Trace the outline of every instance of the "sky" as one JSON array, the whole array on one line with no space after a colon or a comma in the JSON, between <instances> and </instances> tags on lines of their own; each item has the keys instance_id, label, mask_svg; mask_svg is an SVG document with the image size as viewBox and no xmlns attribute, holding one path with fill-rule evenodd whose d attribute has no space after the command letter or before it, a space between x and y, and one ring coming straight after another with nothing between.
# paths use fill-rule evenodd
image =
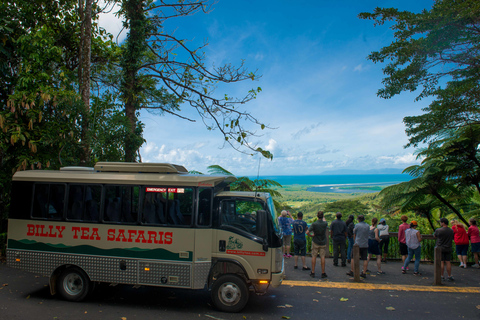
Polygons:
<instances>
[{"instance_id":1,"label":"sky","mask_svg":"<svg viewBox=\"0 0 480 320\"><path fill-rule=\"evenodd\" d=\"M145 124L144 135L146 142L139 151L143 162L165 162L183 165L188 169L207 173L207 166L220 165L237 176L310 175L336 170L368 170L388 168L403 169L418 162L413 148L404 149L408 140L403 122L403 117L421 114L421 109L428 106L428 101L415 101L415 93L404 93L387 100L377 97L377 92L382 86L382 64L375 64L367 59L368 54L390 44L394 39L392 30L386 25L375 27L372 21L358 19L359 12L372 12L375 7L390 7L416 12L431 8L433 1L419 0L382 1L378 0L298 0L294 1L274 0L219 0L208 14L199 13L190 17L177 19L166 26L181 38L190 39L189 46L194 49L206 40L209 44L205 49L206 66L229 64L238 65L243 61L248 69L262 76L258 79L219 87L216 92L220 98L227 92L233 96L242 97L252 88L261 87L262 93L242 108L273 129L256 131L262 135L251 139L253 143L273 153L273 160L242 154L223 143L224 139L219 131L208 131L198 115L186 106L181 107L184 113L198 121L192 123L170 115L160 117L143 111L139 119ZM122 24L111 13L101 17L100 24L117 37ZM120 43L126 34L124 30L118 37Z\"/></svg>"}]
</instances>

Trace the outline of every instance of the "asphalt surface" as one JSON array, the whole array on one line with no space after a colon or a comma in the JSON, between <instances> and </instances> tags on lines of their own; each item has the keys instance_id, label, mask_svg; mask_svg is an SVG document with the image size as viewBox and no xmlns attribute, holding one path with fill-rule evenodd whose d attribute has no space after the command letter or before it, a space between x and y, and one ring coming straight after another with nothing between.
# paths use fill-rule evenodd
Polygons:
<instances>
[{"instance_id":1,"label":"asphalt surface","mask_svg":"<svg viewBox=\"0 0 480 320\"><path fill-rule=\"evenodd\" d=\"M381 264L381 269L386 274L377 275L377 269L376 260L370 260L368 267L369 273L361 283L389 285L412 285L433 287L434 267L433 263L427 262L421 262L419 269L420 276L413 275L414 263L411 261L407 274L403 274L401 269L402 265L401 261L389 261ZM333 259L329 258L326 259L326 270L327 278L323 279L320 278L321 273L320 260L318 257L316 263L315 278L310 277L310 271L303 271L300 257L298 260L298 269L294 269L294 257L285 259L285 268L286 280L293 281L309 281L332 282L353 282L353 278L346 275L351 268L349 263L346 267L341 267L341 263L339 259L339 267L333 266ZM456 281L450 282L445 281L442 286L454 288L459 287L478 287L480 293L480 269L471 267L461 268L457 265L452 265L452 275ZM307 266L311 268L311 257L307 256L306 261ZM363 262L360 262L361 267Z\"/></svg>"},{"instance_id":2,"label":"asphalt surface","mask_svg":"<svg viewBox=\"0 0 480 320\"><path fill-rule=\"evenodd\" d=\"M414 276L411 272L405 275L401 274L401 262L390 262L382 265L385 275L372 274L360 283L353 282L353 278L347 276L348 267L334 267L331 259L327 259L326 269L327 279L311 278L308 271L293 268L293 258L285 260L286 279L280 288L271 288L266 295L258 296L252 294L246 308L237 314L222 313L211 306L209 293L204 290L186 290L152 287L135 287L124 285L113 286L102 284L98 286L93 294L84 301L79 303L63 301L59 296L50 296L47 278L7 267L4 263L0 263L0 319L52 319L56 320L69 319L117 319L121 320L138 319L170 319L174 320L197 319L212 319L216 320L237 319L312 319L331 318L336 320L345 319L403 319L407 318L424 319L480 319L480 269L453 267L454 282L448 282L441 286L433 286L433 264L422 264L420 268L423 276ZM370 270L377 271L373 260L369 266ZM307 256L307 265L311 266L311 258ZM316 267L320 268L319 260ZM321 273L318 268L317 275Z\"/></svg>"}]
</instances>

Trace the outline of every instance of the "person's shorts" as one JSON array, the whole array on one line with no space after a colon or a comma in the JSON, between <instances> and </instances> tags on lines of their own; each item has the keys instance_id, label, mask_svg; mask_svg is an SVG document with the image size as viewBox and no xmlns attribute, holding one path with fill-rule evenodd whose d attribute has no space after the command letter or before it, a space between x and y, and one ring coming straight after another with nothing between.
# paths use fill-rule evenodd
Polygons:
<instances>
[{"instance_id":1,"label":"person's shorts","mask_svg":"<svg viewBox=\"0 0 480 320\"><path fill-rule=\"evenodd\" d=\"M283 235L283 245L285 246L289 246L291 245L291 241L292 235Z\"/></svg>"},{"instance_id":2,"label":"person's shorts","mask_svg":"<svg viewBox=\"0 0 480 320\"><path fill-rule=\"evenodd\" d=\"M299 256L297 255L304 256L306 255L306 241L301 239L294 239L294 255Z\"/></svg>"},{"instance_id":3,"label":"person's shorts","mask_svg":"<svg viewBox=\"0 0 480 320\"><path fill-rule=\"evenodd\" d=\"M380 255L381 254L378 241L377 240L369 239L368 240L368 254Z\"/></svg>"},{"instance_id":4,"label":"person's shorts","mask_svg":"<svg viewBox=\"0 0 480 320\"><path fill-rule=\"evenodd\" d=\"M476 242L478 243L471 243L471 252L474 253L480 253L480 242Z\"/></svg>"},{"instance_id":5,"label":"person's shorts","mask_svg":"<svg viewBox=\"0 0 480 320\"><path fill-rule=\"evenodd\" d=\"M441 257L441 261L450 262L451 260L451 251L444 252L442 251Z\"/></svg>"},{"instance_id":6,"label":"person's shorts","mask_svg":"<svg viewBox=\"0 0 480 320\"><path fill-rule=\"evenodd\" d=\"M367 260L368 256L368 248L359 248L360 258L358 259L363 260Z\"/></svg>"},{"instance_id":7,"label":"person's shorts","mask_svg":"<svg viewBox=\"0 0 480 320\"><path fill-rule=\"evenodd\" d=\"M400 253L402 256L407 255L408 255L408 248L406 244L407 243L400 243L402 242L399 243Z\"/></svg>"},{"instance_id":8,"label":"person's shorts","mask_svg":"<svg viewBox=\"0 0 480 320\"><path fill-rule=\"evenodd\" d=\"M326 256L326 245L321 246L316 244L312 241L312 248L311 252L312 254L312 258L316 258L319 253L321 258Z\"/></svg>"},{"instance_id":9,"label":"person's shorts","mask_svg":"<svg viewBox=\"0 0 480 320\"><path fill-rule=\"evenodd\" d=\"M456 249L457 255L466 256L467 256L468 252L468 244L464 245L456 245Z\"/></svg>"},{"instance_id":10,"label":"person's shorts","mask_svg":"<svg viewBox=\"0 0 480 320\"><path fill-rule=\"evenodd\" d=\"M388 252L389 240L389 236L387 235L385 236L380 236L381 241L380 241L379 245L380 245L381 252L383 247L383 253L387 254Z\"/></svg>"}]
</instances>

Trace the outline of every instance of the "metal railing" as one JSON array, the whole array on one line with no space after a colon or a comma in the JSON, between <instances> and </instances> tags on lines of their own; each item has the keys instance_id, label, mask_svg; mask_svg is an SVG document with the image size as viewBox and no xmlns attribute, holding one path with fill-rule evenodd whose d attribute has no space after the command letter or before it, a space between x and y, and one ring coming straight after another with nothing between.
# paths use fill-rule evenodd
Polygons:
<instances>
[{"instance_id":1,"label":"metal railing","mask_svg":"<svg viewBox=\"0 0 480 320\"><path fill-rule=\"evenodd\" d=\"M434 252L436 240L431 234L429 235L422 235L422 239L421 244L422 247L421 252L422 261L434 262ZM400 248L398 238L398 232L392 232L388 235L390 235L388 250L387 259L392 260L401 260ZM452 254L451 261L454 263L458 263L458 259L455 248L455 243L452 242ZM312 238L307 236L307 253L311 255L311 246ZM329 247L330 257L334 256L333 255L333 243L331 238L329 236ZM473 255L469 247L467 261L473 263L474 263ZM292 236L291 252L292 254L294 250L293 243L293 234ZM347 242L347 249L348 247L348 240Z\"/></svg>"}]
</instances>

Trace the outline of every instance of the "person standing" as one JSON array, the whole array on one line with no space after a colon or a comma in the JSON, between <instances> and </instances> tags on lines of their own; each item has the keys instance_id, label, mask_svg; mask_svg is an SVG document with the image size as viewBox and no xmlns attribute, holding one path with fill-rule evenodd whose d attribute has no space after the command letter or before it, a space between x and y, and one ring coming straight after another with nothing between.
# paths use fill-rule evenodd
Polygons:
<instances>
[{"instance_id":1,"label":"person standing","mask_svg":"<svg viewBox=\"0 0 480 320\"><path fill-rule=\"evenodd\" d=\"M456 220L452 220L452 229L454 233L454 240L456 247L457 256L460 263L460 268L467 268L467 260L469 241L468 235L464 225Z\"/></svg>"},{"instance_id":2,"label":"person standing","mask_svg":"<svg viewBox=\"0 0 480 320\"><path fill-rule=\"evenodd\" d=\"M318 220L313 223L309 228L307 232L308 236L312 237L312 250L311 248L312 256L312 270L310 275L313 279L315 276L315 272L316 258L319 253L320 256L322 273L320 278L326 278L325 266L326 246L328 242L328 224L325 220L323 211L318 211L317 216Z\"/></svg>"},{"instance_id":3,"label":"person standing","mask_svg":"<svg viewBox=\"0 0 480 320\"><path fill-rule=\"evenodd\" d=\"M369 227L368 242L368 252L367 265L369 264L368 263L374 254L376 256L377 268L377 274L379 275L384 274L386 273L381 270L381 256L382 258L381 252L379 246L380 239L379 236L379 231L377 227L378 218L374 218L373 217L371 226Z\"/></svg>"},{"instance_id":4,"label":"person standing","mask_svg":"<svg viewBox=\"0 0 480 320\"><path fill-rule=\"evenodd\" d=\"M474 256L474 260L475 264L471 267L480 268L479 262L480 248L480 238L479 229L478 229L476 220L472 217L469 221L468 236L470 240L471 244L471 252L472 252Z\"/></svg>"},{"instance_id":5,"label":"person standing","mask_svg":"<svg viewBox=\"0 0 480 320\"><path fill-rule=\"evenodd\" d=\"M347 235L347 230L346 223L341 220L342 216L341 212L336 212L336 220L333 221L330 226L330 235L332 239L333 243L333 265L338 267L338 262L339 254L341 255L342 263L342 267L346 267L346 244L345 246Z\"/></svg>"},{"instance_id":6,"label":"person standing","mask_svg":"<svg viewBox=\"0 0 480 320\"><path fill-rule=\"evenodd\" d=\"M444 218L440 218L441 227L435 230L434 235L436 239L436 247L442 248L441 261L441 266L442 274L444 274L445 267L448 275L447 281L455 281L451 273L451 260L452 246L452 242L454 238L454 234L453 230L448 227L448 219ZM443 275L441 279L446 279Z\"/></svg>"},{"instance_id":7,"label":"person standing","mask_svg":"<svg viewBox=\"0 0 480 320\"><path fill-rule=\"evenodd\" d=\"M346 222L347 228L348 248L347 251L347 262L350 263L351 263L351 259L352 251L354 243L354 239L353 232L355 226L354 219L354 215L350 215L347 220Z\"/></svg>"},{"instance_id":8,"label":"person standing","mask_svg":"<svg viewBox=\"0 0 480 320\"><path fill-rule=\"evenodd\" d=\"M285 210L281 211L281 215L278 219L280 227L282 232L283 244L282 249L284 257L289 258L293 257L290 255L291 241L292 230L291 226L293 222L292 216L290 212Z\"/></svg>"},{"instance_id":9,"label":"person standing","mask_svg":"<svg viewBox=\"0 0 480 320\"><path fill-rule=\"evenodd\" d=\"M361 277L366 278L366 273L368 265L367 257L368 255L368 245L369 225L364 222L364 216L360 214L357 218L358 222L354 228L354 238L355 244L359 244L360 260L363 260L363 269L360 275ZM350 276L354 276L354 259L352 259L351 267L351 271L346 274Z\"/></svg>"},{"instance_id":10,"label":"person standing","mask_svg":"<svg viewBox=\"0 0 480 320\"><path fill-rule=\"evenodd\" d=\"M308 228L307 224L303 219L303 213L299 212L297 215L297 219L293 221L294 241L294 269L298 269L298 258L300 255L302 262L303 266L302 270L306 271L307 270L311 270L306 264L305 258L306 254L306 241L305 234Z\"/></svg>"},{"instance_id":11,"label":"person standing","mask_svg":"<svg viewBox=\"0 0 480 320\"><path fill-rule=\"evenodd\" d=\"M379 246L380 244L380 252L384 254L383 255L382 262L386 263L387 261L388 250L389 242L389 227L386 223L385 219L381 218L379 223L377 227L379 231L379 235L380 241Z\"/></svg>"},{"instance_id":12,"label":"person standing","mask_svg":"<svg viewBox=\"0 0 480 320\"><path fill-rule=\"evenodd\" d=\"M401 216L401 220L403 223L399 226L398 233L398 237L400 253L402 257L402 263L404 263L406 258L408 254L408 248L406 244L405 233L405 231L409 228L409 224L407 222L408 218L405 214ZM409 270L408 265L405 270ZM402 266L402 270L406 267Z\"/></svg>"},{"instance_id":13,"label":"person standing","mask_svg":"<svg viewBox=\"0 0 480 320\"><path fill-rule=\"evenodd\" d=\"M406 242L408 249L408 256L404 263L404 267L402 271L403 274L406 274L406 267L410 262L415 254L414 275L422 275L419 272L419 268L421 257L421 246L420 244L422 239L419 231L417 230L418 224L416 221L411 221L410 228L405 231Z\"/></svg>"}]
</instances>

